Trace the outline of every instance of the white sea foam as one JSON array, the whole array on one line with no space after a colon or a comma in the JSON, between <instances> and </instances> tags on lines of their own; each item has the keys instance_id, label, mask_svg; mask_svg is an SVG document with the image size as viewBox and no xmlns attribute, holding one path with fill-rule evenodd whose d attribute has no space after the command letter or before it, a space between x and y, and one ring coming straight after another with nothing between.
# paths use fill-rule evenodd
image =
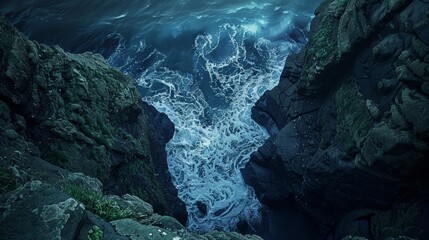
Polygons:
<instances>
[{"instance_id":1,"label":"white sea foam","mask_svg":"<svg viewBox=\"0 0 429 240\"><path fill-rule=\"evenodd\" d=\"M243 27L223 24L217 33L199 35L195 40L194 49L194 71L191 75L161 67L165 56L142 74L137 82L150 93L144 98L159 110L166 113L176 125L176 131L174 137L167 146L169 170L173 177L173 181L179 191L179 196L186 204L189 215L188 228L205 232L219 226L230 231L241 218L251 222L258 221L260 205L252 189L245 185L239 170L243 168L251 152L255 151L263 142L267 135L264 130L251 119L251 108L264 91L274 87L278 80L286 53L294 46L285 42L275 44L264 38L251 40ZM201 216L196 205L197 200L207 205L207 216ZM205 91L203 85L210 86ZM226 49L219 53L219 48ZM265 64L257 64L260 60ZM254 41L251 45L245 43Z\"/></svg>"}]
</instances>

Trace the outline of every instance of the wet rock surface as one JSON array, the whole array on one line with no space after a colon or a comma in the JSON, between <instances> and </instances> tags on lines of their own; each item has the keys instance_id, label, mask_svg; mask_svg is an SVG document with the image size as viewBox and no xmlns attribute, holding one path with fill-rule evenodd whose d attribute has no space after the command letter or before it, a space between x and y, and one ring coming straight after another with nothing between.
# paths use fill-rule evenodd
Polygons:
<instances>
[{"instance_id":1,"label":"wet rock surface","mask_svg":"<svg viewBox=\"0 0 429 240\"><path fill-rule=\"evenodd\" d=\"M400 204L424 204L427 200L429 157L429 105L427 89L429 81L429 60L428 56L429 38L426 27L429 22L429 3L422 1L385 1L337 0L324 2L317 10L313 20L308 44L298 53L288 57L278 86L263 95L251 111L253 119L268 129L271 136L251 157L250 161L242 172L246 182L254 188L261 202L274 212L284 211L292 206L306 216L308 222L316 223L320 239L341 239L352 234L345 231L338 233L339 225L348 213L362 209L377 211L390 211ZM352 217L354 222L361 223L356 235L371 239L383 239L388 237L378 236L368 222L375 222L374 215L368 214L363 217ZM423 232L408 232L410 237L425 238ZM390 237L398 237L408 231L400 231ZM411 220L411 225L420 225L419 221ZM420 216L423 212L419 211L414 216ZM429 226L419 227L427 231Z\"/></svg>"}]
</instances>

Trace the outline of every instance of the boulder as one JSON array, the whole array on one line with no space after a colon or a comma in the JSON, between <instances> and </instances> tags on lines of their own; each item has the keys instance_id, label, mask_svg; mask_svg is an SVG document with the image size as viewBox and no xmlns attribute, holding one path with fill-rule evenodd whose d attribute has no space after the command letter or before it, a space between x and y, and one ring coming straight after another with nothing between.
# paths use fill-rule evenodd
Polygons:
<instances>
[{"instance_id":1,"label":"boulder","mask_svg":"<svg viewBox=\"0 0 429 240\"><path fill-rule=\"evenodd\" d=\"M182 222L186 223L187 215L184 204L177 196L177 191L171 181L166 161L165 144L173 137L174 125L165 114L159 112L153 107L144 102L135 85L134 80L108 65L107 61L100 55L90 53L78 54L65 53L59 46L51 47L29 40L7 23L4 17L0 17L0 100L1 124L0 139L2 156L11 161L18 161L23 168L31 168L35 165L33 159L38 158L71 172L79 172L89 177L99 179L103 185L103 191L119 195L130 193L150 202L158 212L175 216ZM88 181L76 176L64 176L72 182L78 181L99 193L100 183L92 180Z\"/></svg>"},{"instance_id":2,"label":"boulder","mask_svg":"<svg viewBox=\"0 0 429 240\"><path fill-rule=\"evenodd\" d=\"M39 181L32 181L11 192L0 196L0 209L2 216L0 222L1 239L10 239L9 237L16 239L73 239L80 228L81 223L87 218L86 212L84 206L75 200L50 185L44 184Z\"/></svg>"}]
</instances>

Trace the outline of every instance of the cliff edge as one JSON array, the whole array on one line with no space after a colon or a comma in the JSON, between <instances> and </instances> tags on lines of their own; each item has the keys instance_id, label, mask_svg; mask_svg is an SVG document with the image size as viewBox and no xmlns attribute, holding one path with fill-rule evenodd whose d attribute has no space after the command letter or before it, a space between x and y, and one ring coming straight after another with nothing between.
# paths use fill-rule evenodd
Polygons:
<instances>
[{"instance_id":1,"label":"cliff edge","mask_svg":"<svg viewBox=\"0 0 429 240\"><path fill-rule=\"evenodd\" d=\"M341 239L349 235L375 239L383 239L407 236L422 239L429 238L427 225L420 226L422 217L427 216L429 155L429 7L428 1L396 0L367 1L363 0L327 0L317 9L311 27L309 41L299 52L288 57L278 86L264 94L252 109L252 118L269 131L270 137L258 151L252 154L250 161L242 172L246 182L254 188L261 202L269 208L267 215L273 214L291 206L306 219L306 225L321 239Z\"/></svg>"}]
</instances>

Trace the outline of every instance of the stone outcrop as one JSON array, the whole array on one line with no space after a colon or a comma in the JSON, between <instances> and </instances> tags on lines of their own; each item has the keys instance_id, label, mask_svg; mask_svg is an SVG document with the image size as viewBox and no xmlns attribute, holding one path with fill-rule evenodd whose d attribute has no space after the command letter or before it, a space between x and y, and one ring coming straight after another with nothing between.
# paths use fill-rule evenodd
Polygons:
<instances>
[{"instance_id":1,"label":"stone outcrop","mask_svg":"<svg viewBox=\"0 0 429 240\"><path fill-rule=\"evenodd\" d=\"M221 239L252 240L262 240L258 236L250 235L245 236L234 232L230 233L215 231L202 235L189 232L179 221L172 217L155 214L151 205L136 196L126 194L121 197L116 195L101 195L91 185L81 185L69 182L61 188L35 180L24 184L17 188L0 195L0 239L67 239L98 240L105 239L120 240L133 239L198 240ZM97 180L81 174L72 174L75 180L96 182Z\"/></svg>"},{"instance_id":2,"label":"stone outcrop","mask_svg":"<svg viewBox=\"0 0 429 240\"><path fill-rule=\"evenodd\" d=\"M151 106L142 101L133 80L108 65L101 56L88 53L79 55L67 53L58 47L51 47L28 40L2 19L0 23L0 129L0 143L3 167L17 165L24 169L36 159L41 159L73 172L81 172L86 175L97 178L105 184L104 192L119 194L130 193L139 196L152 204L157 212L176 216L181 222L186 223L186 210L182 201L177 198L177 191L172 184L166 161L165 145L173 136L174 126L165 114L159 113ZM28 169L27 173L34 172Z\"/></svg>"},{"instance_id":3,"label":"stone outcrop","mask_svg":"<svg viewBox=\"0 0 429 240\"><path fill-rule=\"evenodd\" d=\"M366 225L355 234L372 239L377 234L376 227L370 228L378 211L391 211L401 204L424 204L428 198L429 142L429 27L429 5L426 1L396 0L327 0L317 9L311 27L309 41L301 51L288 57L278 86L264 94L252 109L252 118L269 131L270 137L258 151L252 154L250 161L242 172L247 183L253 187L261 202L274 212L286 204L293 205L316 224L310 226L320 233L321 239L330 236L337 240L347 236L346 231L341 230L344 235L336 234L344 224L339 225L350 212L360 211L359 216L348 218L349 231L353 221ZM418 233L412 232L410 236L422 239L429 237L427 232ZM407 233L399 231L393 237Z\"/></svg>"},{"instance_id":4,"label":"stone outcrop","mask_svg":"<svg viewBox=\"0 0 429 240\"><path fill-rule=\"evenodd\" d=\"M34 181L26 184L11 193L0 196L0 210L1 216L0 220L2 233L0 239L73 239L77 230L78 232L79 226L86 216L84 206L77 201L51 186L38 181ZM15 219L20 219L19 224Z\"/></svg>"}]
</instances>

